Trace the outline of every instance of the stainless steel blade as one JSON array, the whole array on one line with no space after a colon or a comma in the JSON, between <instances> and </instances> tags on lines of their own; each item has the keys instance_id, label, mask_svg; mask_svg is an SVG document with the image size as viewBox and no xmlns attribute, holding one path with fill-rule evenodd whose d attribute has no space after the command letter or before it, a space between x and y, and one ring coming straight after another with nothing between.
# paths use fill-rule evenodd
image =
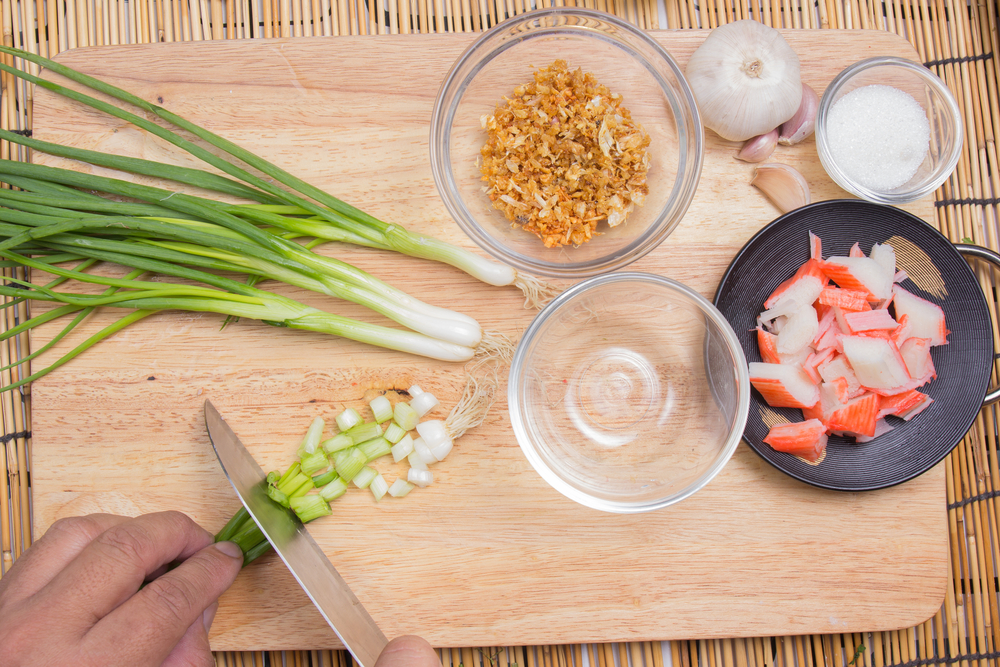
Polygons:
<instances>
[{"instance_id":1,"label":"stainless steel blade","mask_svg":"<svg viewBox=\"0 0 1000 667\"><path fill-rule=\"evenodd\" d=\"M294 577L347 648L362 667L372 667L387 642L386 637L330 561L293 512L272 501L266 494L266 475L210 401L206 400L204 408L206 425L211 442L224 471L243 504Z\"/></svg>"}]
</instances>

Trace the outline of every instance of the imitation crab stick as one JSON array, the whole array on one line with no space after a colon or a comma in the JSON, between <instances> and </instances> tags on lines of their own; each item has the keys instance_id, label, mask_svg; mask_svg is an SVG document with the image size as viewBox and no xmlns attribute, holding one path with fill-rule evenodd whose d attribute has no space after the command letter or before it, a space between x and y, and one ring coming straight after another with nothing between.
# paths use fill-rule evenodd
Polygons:
<instances>
[{"instance_id":1,"label":"imitation crab stick","mask_svg":"<svg viewBox=\"0 0 1000 667\"><path fill-rule=\"evenodd\" d=\"M826 433L826 427L817 418L801 422L781 424L772 426L764 441L777 451L785 452L799 456L809 461L816 462L821 458L827 444L828 437Z\"/></svg>"}]
</instances>

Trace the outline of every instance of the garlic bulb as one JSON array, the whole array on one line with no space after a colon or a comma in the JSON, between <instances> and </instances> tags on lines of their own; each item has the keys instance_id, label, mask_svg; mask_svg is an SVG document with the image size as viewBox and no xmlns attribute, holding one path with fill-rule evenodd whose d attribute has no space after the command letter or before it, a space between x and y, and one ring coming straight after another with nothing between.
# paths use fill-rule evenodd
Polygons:
<instances>
[{"instance_id":1,"label":"garlic bulb","mask_svg":"<svg viewBox=\"0 0 1000 667\"><path fill-rule=\"evenodd\" d=\"M798 57L779 32L754 20L747 19L720 26L714 29L692 56L686 68L686 76L697 101L704 125L727 140L742 141L770 132L795 114L803 98Z\"/></svg>"}]
</instances>

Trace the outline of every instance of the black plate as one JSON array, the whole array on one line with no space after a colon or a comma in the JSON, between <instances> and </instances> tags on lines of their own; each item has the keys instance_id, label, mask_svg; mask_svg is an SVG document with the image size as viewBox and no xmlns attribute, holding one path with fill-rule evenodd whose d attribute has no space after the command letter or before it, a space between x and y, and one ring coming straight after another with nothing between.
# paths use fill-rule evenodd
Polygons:
<instances>
[{"instance_id":1,"label":"black plate","mask_svg":"<svg viewBox=\"0 0 1000 667\"><path fill-rule=\"evenodd\" d=\"M762 441L769 429L762 417L762 406L796 422L803 420L799 409L770 408L754 389L744 438L760 456L790 476L819 487L848 491L872 490L897 484L921 474L943 459L964 437L981 408L987 389L994 355L992 325L983 292L968 263L949 240L919 218L897 208L854 200L820 202L791 212L775 220L754 236L735 257L716 292L715 304L735 329L748 361L761 361L754 328L765 299L809 257L809 231L822 239L823 257L847 254L856 241L867 255L874 243L884 243L894 236L906 238L926 253L943 278L947 295L943 299L922 290L909 278L901 284L904 288L943 307L949 332L947 345L932 348L932 358L939 377L920 389L935 401L908 423L890 416L894 429L869 443L858 444L852 439L830 436L825 460L814 466L792 455L775 451Z\"/></svg>"}]
</instances>

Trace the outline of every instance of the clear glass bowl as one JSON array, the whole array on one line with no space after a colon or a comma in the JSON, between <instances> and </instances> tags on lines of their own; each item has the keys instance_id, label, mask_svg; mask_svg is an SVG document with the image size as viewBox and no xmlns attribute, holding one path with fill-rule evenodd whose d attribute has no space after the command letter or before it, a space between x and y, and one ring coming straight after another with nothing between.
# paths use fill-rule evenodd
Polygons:
<instances>
[{"instance_id":1,"label":"clear glass bowl","mask_svg":"<svg viewBox=\"0 0 1000 667\"><path fill-rule=\"evenodd\" d=\"M707 299L679 282L651 274L623 272L607 274L582 281L561 294L537 315L520 341L511 364L508 387L509 416L520 447L535 470L557 491L590 508L628 514L661 508L688 497L712 480L730 459L742 436L749 406L750 388L746 358L731 325Z\"/></svg>"},{"instance_id":2,"label":"clear glass bowl","mask_svg":"<svg viewBox=\"0 0 1000 667\"><path fill-rule=\"evenodd\" d=\"M963 127L959 108L951 92L943 82L923 65L897 57L876 57L857 62L843 70L826 89L820 103L815 129L818 154L826 172L839 186L857 196L872 202L895 205L914 201L933 193L952 173L960 156L963 140ZM862 87L870 85L881 85L894 87L910 95L923 107L929 121L930 141L928 153L914 175L906 182L896 187L881 189L863 184L850 174L850 170L838 161L835 147L831 143L830 114L835 104L846 95Z\"/></svg>"},{"instance_id":3,"label":"clear glass bowl","mask_svg":"<svg viewBox=\"0 0 1000 667\"><path fill-rule=\"evenodd\" d=\"M703 131L696 103L679 66L665 50L644 32L609 14L574 8L554 8L530 12L499 24L478 38L457 61L441 86L433 111L430 133L431 166L436 185L449 212L474 242L496 259L532 274L574 279L621 268L652 250L672 232L688 208L700 177L703 155ZM571 69L581 68L623 98L624 105L651 136L648 178L649 194L643 207L636 207L624 223L612 228L601 222L599 236L578 247L546 248L536 236L512 225L501 212L495 209L485 193L477 160L488 137L480 122L517 86L532 81L535 69L549 65L557 59L565 59Z\"/></svg>"}]
</instances>

